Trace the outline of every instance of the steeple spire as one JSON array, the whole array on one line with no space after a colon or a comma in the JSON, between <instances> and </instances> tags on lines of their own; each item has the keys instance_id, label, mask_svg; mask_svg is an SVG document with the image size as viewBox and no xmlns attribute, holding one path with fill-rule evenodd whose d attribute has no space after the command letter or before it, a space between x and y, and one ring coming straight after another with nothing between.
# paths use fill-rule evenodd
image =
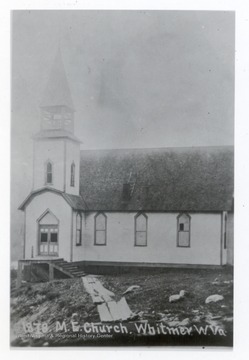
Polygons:
<instances>
[{"instance_id":1,"label":"steeple spire","mask_svg":"<svg viewBox=\"0 0 249 360\"><path fill-rule=\"evenodd\" d=\"M45 91L43 99L40 107L59 106L65 106L69 108L69 109L73 111L74 107L69 86L68 83L64 67L62 59L61 51L59 45L53 66L51 70L50 76L47 87Z\"/></svg>"},{"instance_id":2,"label":"steeple spire","mask_svg":"<svg viewBox=\"0 0 249 360\"><path fill-rule=\"evenodd\" d=\"M62 59L61 51L59 45L57 52L54 63L52 67L48 83L40 106L42 114L42 118L41 129L46 130L63 129L72 132L74 127L73 120L74 107L64 67Z\"/></svg>"}]
</instances>

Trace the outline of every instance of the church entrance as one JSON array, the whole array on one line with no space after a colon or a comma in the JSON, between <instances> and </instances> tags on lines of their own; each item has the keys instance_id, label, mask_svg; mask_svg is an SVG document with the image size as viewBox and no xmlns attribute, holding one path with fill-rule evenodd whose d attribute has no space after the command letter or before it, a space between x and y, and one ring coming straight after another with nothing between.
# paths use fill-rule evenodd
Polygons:
<instances>
[{"instance_id":1,"label":"church entrance","mask_svg":"<svg viewBox=\"0 0 249 360\"><path fill-rule=\"evenodd\" d=\"M39 255L46 256L58 256L58 244L59 224L58 219L49 211L47 211L38 221L38 251Z\"/></svg>"},{"instance_id":2,"label":"church entrance","mask_svg":"<svg viewBox=\"0 0 249 360\"><path fill-rule=\"evenodd\" d=\"M57 256L58 254L58 226L56 225L40 225L39 230L40 240L39 249L40 255L50 255Z\"/></svg>"}]
</instances>

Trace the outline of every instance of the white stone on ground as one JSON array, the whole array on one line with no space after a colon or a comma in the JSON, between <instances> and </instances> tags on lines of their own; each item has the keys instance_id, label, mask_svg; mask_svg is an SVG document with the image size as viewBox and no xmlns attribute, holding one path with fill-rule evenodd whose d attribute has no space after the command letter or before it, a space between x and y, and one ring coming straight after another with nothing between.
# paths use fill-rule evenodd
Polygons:
<instances>
[{"instance_id":1,"label":"white stone on ground","mask_svg":"<svg viewBox=\"0 0 249 360\"><path fill-rule=\"evenodd\" d=\"M169 298L169 302L172 303L172 302L176 302L183 298L185 294L185 291L183 290L181 290L179 294L175 295L171 295Z\"/></svg>"},{"instance_id":2,"label":"white stone on ground","mask_svg":"<svg viewBox=\"0 0 249 360\"><path fill-rule=\"evenodd\" d=\"M180 322L179 325L180 326L187 326L191 323L190 322L189 318L186 318Z\"/></svg>"},{"instance_id":3,"label":"white stone on ground","mask_svg":"<svg viewBox=\"0 0 249 360\"><path fill-rule=\"evenodd\" d=\"M122 294L124 295L135 290L140 288L141 287L137 285L133 285L127 288L127 290Z\"/></svg>"},{"instance_id":4,"label":"white stone on ground","mask_svg":"<svg viewBox=\"0 0 249 360\"><path fill-rule=\"evenodd\" d=\"M210 295L210 296L206 298L205 303L207 304L211 302L216 302L224 300L224 297L221 295L216 294L214 295Z\"/></svg>"}]
</instances>

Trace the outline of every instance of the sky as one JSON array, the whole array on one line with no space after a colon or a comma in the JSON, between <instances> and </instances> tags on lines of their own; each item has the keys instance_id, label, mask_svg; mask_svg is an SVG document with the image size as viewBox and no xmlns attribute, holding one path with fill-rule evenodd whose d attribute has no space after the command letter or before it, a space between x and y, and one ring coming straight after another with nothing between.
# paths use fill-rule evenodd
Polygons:
<instances>
[{"instance_id":1,"label":"sky","mask_svg":"<svg viewBox=\"0 0 249 360\"><path fill-rule=\"evenodd\" d=\"M19 253L19 240L22 235L22 213L16 209L31 190L32 176L32 135L40 130L40 106L58 46L60 46L64 64L75 107L75 133L82 142L81 149L130 148L233 145L234 131L234 13L222 11L81 11L39 11L13 11L12 16L12 48L11 59L12 67L11 146L11 205L13 253Z\"/></svg>"}]
</instances>

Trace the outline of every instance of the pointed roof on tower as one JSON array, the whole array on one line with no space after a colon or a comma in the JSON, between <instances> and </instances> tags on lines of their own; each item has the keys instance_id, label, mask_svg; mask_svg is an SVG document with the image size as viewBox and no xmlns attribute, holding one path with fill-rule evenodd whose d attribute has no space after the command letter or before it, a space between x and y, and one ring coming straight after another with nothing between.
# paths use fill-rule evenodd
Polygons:
<instances>
[{"instance_id":1,"label":"pointed roof on tower","mask_svg":"<svg viewBox=\"0 0 249 360\"><path fill-rule=\"evenodd\" d=\"M60 106L66 106L72 110L74 110L74 107L69 86L64 67L61 54L60 47L59 47L56 55L54 63L52 68L47 86L44 95L41 105L41 107Z\"/></svg>"}]
</instances>

